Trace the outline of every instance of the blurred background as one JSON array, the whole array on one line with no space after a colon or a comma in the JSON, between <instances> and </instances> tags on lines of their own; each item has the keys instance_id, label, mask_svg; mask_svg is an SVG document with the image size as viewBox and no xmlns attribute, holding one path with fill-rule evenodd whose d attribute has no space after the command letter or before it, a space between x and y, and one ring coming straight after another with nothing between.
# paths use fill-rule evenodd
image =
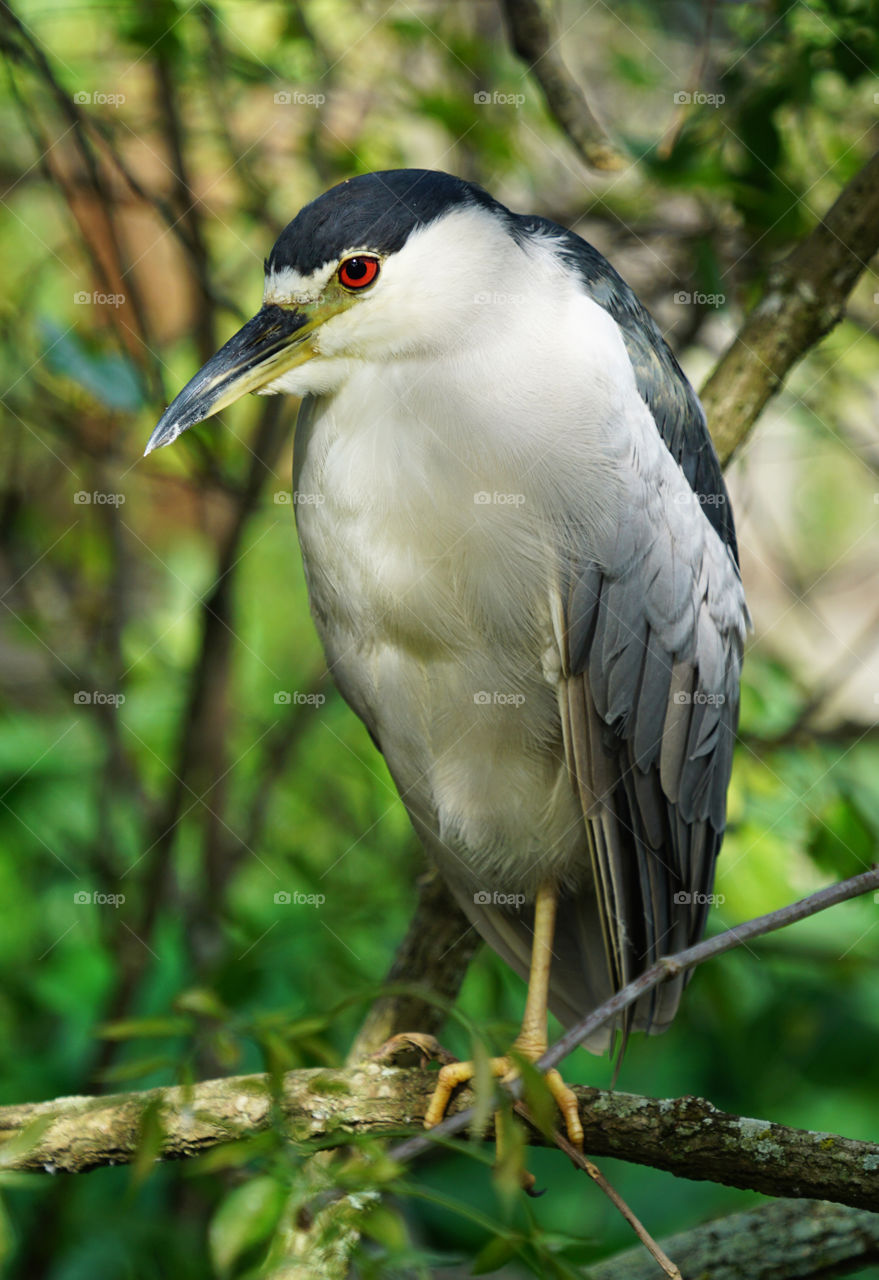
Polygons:
<instances>
[{"instance_id":1,"label":"blurred background","mask_svg":"<svg viewBox=\"0 0 879 1280\"><path fill-rule=\"evenodd\" d=\"M0 490L0 900L0 1103L183 1082L221 1074L341 1064L407 929L424 863L380 756L329 683L308 611L289 497L294 401L247 399L145 461L142 447L165 404L261 301L263 258L299 207L339 179L378 167L444 168L488 187L502 202L570 225L607 255L648 304L697 388L766 284L769 267L809 230L877 145L879 12L864 0L745 4L559 2L552 13L559 49L608 131L636 162L619 173L590 173L547 112L537 83L514 55L494 1L42 3L30 0L2 10L2 403ZM728 471L755 629L745 663L742 720L712 932L779 906L875 861L879 826L879 597L876 574L879 545L879 282L867 271L841 324L796 370ZM699 971L668 1036L631 1042L618 1087L655 1096L703 1095L727 1111L876 1140L879 904L868 896L713 962ZM11 1278L254 1276L302 1164L302 1152L269 1140L242 1156L52 1178L3 1177L0 1252ZM462 1276L492 1238L521 1241L500 1275L570 1275L632 1242L623 1220L557 1153L534 1152L528 1161L548 1196L508 1205L480 1160L452 1152L421 1163L361 1251L362 1275ZM760 1197L605 1160L604 1169L657 1237L760 1202ZM518 1027L525 989L491 952L478 950L442 1040L466 1056L473 1025L495 1051ZM568 1079L607 1085L612 1067L580 1050L567 1064Z\"/></svg>"}]
</instances>

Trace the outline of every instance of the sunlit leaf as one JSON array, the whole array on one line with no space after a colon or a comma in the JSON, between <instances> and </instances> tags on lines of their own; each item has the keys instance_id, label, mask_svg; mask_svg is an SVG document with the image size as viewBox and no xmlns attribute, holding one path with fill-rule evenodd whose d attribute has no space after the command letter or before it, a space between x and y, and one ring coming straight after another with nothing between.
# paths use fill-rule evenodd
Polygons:
<instances>
[{"instance_id":1,"label":"sunlit leaf","mask_svg":"<svg viewBox=\"0 0 879 1280\"><path fill-rule=\"evenodd\" d=\"M234 1265L246 1250L268 1239L278 1223L285 1200L285 1191L277 1180L269 1176L258 1176L232 1191L224 1200L214 1215L209 1228L208 1243L213 1264L222 1275L229 1275Z\"/></svg>"}]
</instances>

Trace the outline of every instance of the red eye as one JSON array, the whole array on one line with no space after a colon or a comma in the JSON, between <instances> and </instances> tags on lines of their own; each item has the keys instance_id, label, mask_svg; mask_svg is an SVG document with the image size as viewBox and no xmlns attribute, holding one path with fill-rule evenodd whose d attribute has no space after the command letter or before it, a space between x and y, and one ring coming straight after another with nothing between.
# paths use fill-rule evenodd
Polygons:
<instances>
[{"instance_id":1,"label":"red eye","mask_svg":"<svg viewBox=\"0 0 879 1280\"><path fill-rule=\"evenodd\" d=\"M341 284L346 288L352 290L359 290L365 288L374 282L379 272L380 264L376 257L360 255L349 258L342 262L338 270L338 277Z\"/></svg>"}]
</instances>

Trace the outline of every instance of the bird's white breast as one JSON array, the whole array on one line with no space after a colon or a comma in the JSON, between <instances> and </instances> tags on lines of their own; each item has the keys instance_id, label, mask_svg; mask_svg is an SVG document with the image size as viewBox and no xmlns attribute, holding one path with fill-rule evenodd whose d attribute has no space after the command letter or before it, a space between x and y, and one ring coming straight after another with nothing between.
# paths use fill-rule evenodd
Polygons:
<instances>
[{"instance_id":1,"label":"bird's white breast","mask_svg":"<svg viewBox=\"0 0 879 1280\"><path fill-rule=\"evenodd\" d=\"M474 884L530 892L551 868L573 881L587 874L582 816L565 771L557 698L558 650L550 607L567 537L576 537L581 556L593 531L621 518L624 459L631 453L633 424L647 413L635 390L632 371L613 321L579 294L565 302L562 314L487 315L467 346L434 362L414 359L353 366L341 389L313 404L297 437L294 497L312 608L334 675L346 697L374 731L407 806L439 858L455 859L457 875L470 871ZM510 353L531 351L528 368Z\"/></svg>"}]
</instances>

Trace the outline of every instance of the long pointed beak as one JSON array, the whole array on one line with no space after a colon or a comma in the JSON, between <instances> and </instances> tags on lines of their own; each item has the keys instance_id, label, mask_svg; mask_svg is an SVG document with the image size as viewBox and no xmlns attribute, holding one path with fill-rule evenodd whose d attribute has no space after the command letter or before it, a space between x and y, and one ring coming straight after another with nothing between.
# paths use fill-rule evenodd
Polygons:
<instances>
[{"instance_id":1,"label":"long pointed beak","mask_svg":"<svg viewBox=\"0 0 879 1280\"><path fill-rule=\"evenodd\" d=\"M306 309L291 309L275 305L266 305L249 321L205 364L176 397L160 419L147 444L145 454L173 442L189 427L214 415L248 392L258 390L287 370L309 359L312 353L305 340L313 328L312 318Z\"/></svg>"}]
</instances>

